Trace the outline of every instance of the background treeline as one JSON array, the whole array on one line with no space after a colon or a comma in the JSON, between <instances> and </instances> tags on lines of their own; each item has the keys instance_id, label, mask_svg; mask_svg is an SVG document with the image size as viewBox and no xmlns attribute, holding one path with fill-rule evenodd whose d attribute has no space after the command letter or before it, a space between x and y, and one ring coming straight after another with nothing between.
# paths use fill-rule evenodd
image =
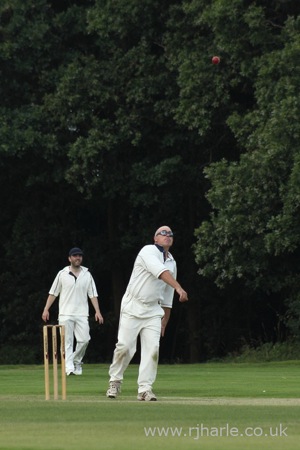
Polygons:
<instances>
[{"instance_id":1,"label":"background treeline","mask_svg":"<svg viewBox=\"0 0 300 450\"><path fill-rule=\"evenodd\" d=\"M120 302L136 255L143 244L151 243L154 230L162 224L169 224L175 232L174 255L178 264L180 282L189 294L189 305L179 305L175 294L173 316L161 348L161 361L193 362L222 357L238 351L243 346L297 340L300 335L299 259L300 225L300 2L285 0L2 0L0 4L0 237L0 363L42 362L41 315L49 288L58 270L68 263L67 252L74 244L85 250L84 265L89 267L97 283L105 325L95 326L91 315L92 339L87 355L89 362L110 361L115 343ZM219 66L210 64L213 54L222 57ZM55 322L58 309L54 305L50 319Z\"/></svg>"}]
</instances>

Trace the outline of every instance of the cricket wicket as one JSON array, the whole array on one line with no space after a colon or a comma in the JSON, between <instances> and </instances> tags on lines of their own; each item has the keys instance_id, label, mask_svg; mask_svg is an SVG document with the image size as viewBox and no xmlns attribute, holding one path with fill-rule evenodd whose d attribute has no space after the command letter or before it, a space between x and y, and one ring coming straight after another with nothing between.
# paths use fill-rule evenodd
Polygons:
<instances>
[{"instance_id":1,"label":"cricket wicket","mask_svg":"<svg viewBox=\"0 0 300 450\"><path fill-rule=\"evenodd\" d=\"M49 334L48 330L51 329L52 345L52 354L53 376L53 397L55 401L59 398L58 391L58 353L57 336L57 332L59 329L60 343L61 371L61 398L66 401L66 382L65 359L65 327L62 325L44 325L43 330L44 361L45 391L45 400L50 400L50 388L49 365L50 354L49 351L49 340L48 338Z\"/></svg>"}]
</instances>

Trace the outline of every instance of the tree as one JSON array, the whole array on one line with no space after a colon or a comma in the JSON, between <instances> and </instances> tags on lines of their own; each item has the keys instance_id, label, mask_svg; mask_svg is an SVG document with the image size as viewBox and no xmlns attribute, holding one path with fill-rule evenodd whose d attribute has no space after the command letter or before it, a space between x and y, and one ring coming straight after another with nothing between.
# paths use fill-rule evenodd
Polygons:
<instances>
[{"instance_id":1,"label":"tree","mask_svg":"<svg viewBox=\"0 0 300 450\"><path fill-rule=\"evenodd\" d=\"M192 249L195 228L210 215L211 202L226 201L225 192L218 198L212 187L207 201L204 196L215 171L225 181L229 170L231 178L252 176L249 154L258 152L257 144L249 151L242 143L246 136L259 143L264 131L259 113L265 109L257 103L269 99L264 90L272 78L272 65L284 48L288 53L296 42L296 29L285 24L288 15L297 16L297 6L290 2L272 1L247 2L219 0L203 1L113 0L37 1L8 0L0 6L1 26L0 32L1 92L0 125L1 205L2 265L1 282L4 292L0 300L1 342L11 343L22 342L27 349L18 356L36 352L37 337L40 333L40 316L48 288L57 269L67 262L65 254L72 245L84 246L87 262L100 286L100 296L106 319L103 334L94 328L90 359L110 359L115 340L120 302L137 252L143 244L151 242L152 234L159 224L168 223L175 231L174 254L178 262L180 283L189 291L190 305L178 305L175 297L173 316L168 335L162 342L162 359L198 361L230 351L240 336L258 335L255 322L260 311L266 320L268 311L253 307L236 328L241 305L237 300L241 285L221 290L198 274ZM275 182L268 171L269 161L259 152L259 176L267 176L266 196L261 201L261 208L268 208L268 193L289 168L274 166ZM260 264L268 270L275 255L260 252ZM293 199L286 189L285 201L292 222ZM224 158L230 163L219 163L207 172L209 179L205 177L202 169ZM274 232L285 224L279 215L273 218ZM210 63L214 53L221 55L221 64L216 67ZM213 242L207 241L201 252L214 252ZM271 249L275 246L270 227L266 246ZM297 179L296 168L290 182L291 194ZM257 212L253 222L262 221L263 212ZM268 272L266 278L269 285L276 276ZM19 330L14 331L16 310ZM259 295L265 305L261 282ZM19 261L26 262L19 271Z\"/></svg>"},{"instance_id":2,"label":"tree","mask_svg":"<svg viewBox=\"0 0 300 450\"><path fill-rule=\"evenodd\" d=\"M299 49L299 20L290 18L282 28L281 37L282 43L281 48L264 54L260 61L258 74L255 84L256 108L243 116L234 114L227 120L240 143L247 150L241 157L239 162L229 163L225 161L218 162L205 171L211 183L211 187L207 195L213 210L210 221L204 222L197 230L198 241L195 250L197 260L201 267L200 272L206 276L212 276L220 287L239 279L255 295L260 290L270 297L271 293L279 293L282 302L288 299L292 302L294 313L299 308L294 296L298 297L298 258L299 250L298 189L299 145L298 138L300 130L297 118L299 114L299 64L291 70L290 62L296 60Z\"/></svg>"},{"instance_id":3,"label":"tree","mask_svg":"<svg viewBox=\"0 0 300 450\"><path fill-rule=\"evenodd\" d=\"M87 249L96 241L101 248L101 257L97 260L100 276L108 273L111 278L111 298L114 304L113 313L116 322L120 301L137 248L149 241L149 236L159 223L172 222L174 228L186 227L185 217L194 216L192 198L196 197L189 187L197 173L183 158L182 144L190 146L180 127L176 126L166 100L165 87L169 81L162 48L159 44L163 28L163 19L157 20L156 11L158 4L146 3L150 14L144 16L143 6L136 2L136 8L131 9L132 5L108 3L105 9L100 1L95 10L86 8L78 2L74 5L40 2L41 13L35 14L35 2L25 4L15 1L5 32L5 46L13 41L16 29L22 25L18 43L19 52L12 51L8 64L12 68L6 78L11 87L7 95L7 106L2 112L4 142L2 148L13 165L20 158L17 170L24 170L24 178L18 187L22 195L16 207L16 218L11 222L16 232L8 234L9 242L5 251L6 259L16 248L32 257L35 244L34 257L47 242L53 248L61 240L60 248L65 248L67 242L83 243ZM47 31L47 51L39 62L39 42L28 45L26 26L39 29L42 37ZM15 275L19 290L14 303L22 307L23 318L28 304L22 305L22 288L26 282L27 292L34 287L24 275L22 280ZM90 217L101 216L98 231L80 217L88 209L87 204L91 207ZM4 276L7 294L15 270L12 259ZM187 212L178 220L177 201L183 205L188 191L190 200L185 203ZM27 92L22 93L21 84L27 70L34 71L35 77L28 76ZM18 69L20 83L15 105L10 98L16 90L13 85ZM23 73L18 64L21 53L26 54ZM178 194L178 187L184 178L189 182ZM44 273L40 281L42 286L50 277ZM40 314L40 305L34 307L37 321ZM3 308L3 321L7 321L7 310ZM190 241L194 224L189 222ZM71 237L67 232L71 222L73 226ZM127 29L127 20L132 22L132 29ZM10 336L11 323L4 335ZM55 261L61 261L57 249ZM32 233L32 242L27 239L28 233ZM18 15L27 17L27 22L20 19ZM51 232L45 227L51 222ZM113 19L108 31L106 24ZM37 27L41 20L45 27ZM94 261L97 249L93 247ZM13 140L9 139L13 128Z\"/></svg>"}]
</instances>

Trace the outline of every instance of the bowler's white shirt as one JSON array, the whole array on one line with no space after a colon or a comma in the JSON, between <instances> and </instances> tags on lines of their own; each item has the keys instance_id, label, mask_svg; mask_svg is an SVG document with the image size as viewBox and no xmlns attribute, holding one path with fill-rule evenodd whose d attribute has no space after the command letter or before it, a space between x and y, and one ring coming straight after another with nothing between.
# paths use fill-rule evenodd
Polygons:
<instances>
[{"instance_id":1,"label":"bowler's white shirt","mask_svg":"<svg viewBox=\"0 0 300 450\"><path fill-rule=\"evenodd\" d=\"M164 271L168 270L176 280L177 274L177 266L173 257L169 252L165 262L163 254L156 245L146 245L140 251L136 258L131 276L127 288L126 292L122 300L122 311L138 316L148 317L159 312L160 316L164 314L162 310L161 306L171 308L173 304L174 289L163 281L158 278ZM137 300L132 303L132 299Z\"/></svg>"}]
</instances>

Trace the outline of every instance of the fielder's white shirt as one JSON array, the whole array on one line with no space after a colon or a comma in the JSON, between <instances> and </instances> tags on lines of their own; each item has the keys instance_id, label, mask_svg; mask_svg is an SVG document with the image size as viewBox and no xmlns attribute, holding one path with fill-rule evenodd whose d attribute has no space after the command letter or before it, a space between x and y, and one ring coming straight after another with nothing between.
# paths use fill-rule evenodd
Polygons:
<instances>
[{"instance_id":1,"label":"fielder's white shirt","mask_svg":"<svg viewBox=\"0 0 300 450\"><path fill-rule=\"evenodd\" d=\"M155 244L144 246L139 253L136 258L131 276L125 293L122 300L121 310L136 317L150 317L154 315L164 316L164 312L160 306L172 308L173 303L174 289L159 278L162 272L168 270L176 280L177 274L177 268L176 263L170 252L164 262L164 255Z\"/></svg>"},{"instance_id":2,"label":"fielder's white shirt","mask_svg":"<svg viewBox=\"0 0 300 450\"><path fill-rule=\"evenodd\" d=\"M59 297L59 315L78 316L89 316L89 311L88 298L98 297L95 282L88 268L81 266L81 270L77 278L70 272L70 267L68 266L58 272L50 289L49 294Z\"/></svg>"}]
</instances>

